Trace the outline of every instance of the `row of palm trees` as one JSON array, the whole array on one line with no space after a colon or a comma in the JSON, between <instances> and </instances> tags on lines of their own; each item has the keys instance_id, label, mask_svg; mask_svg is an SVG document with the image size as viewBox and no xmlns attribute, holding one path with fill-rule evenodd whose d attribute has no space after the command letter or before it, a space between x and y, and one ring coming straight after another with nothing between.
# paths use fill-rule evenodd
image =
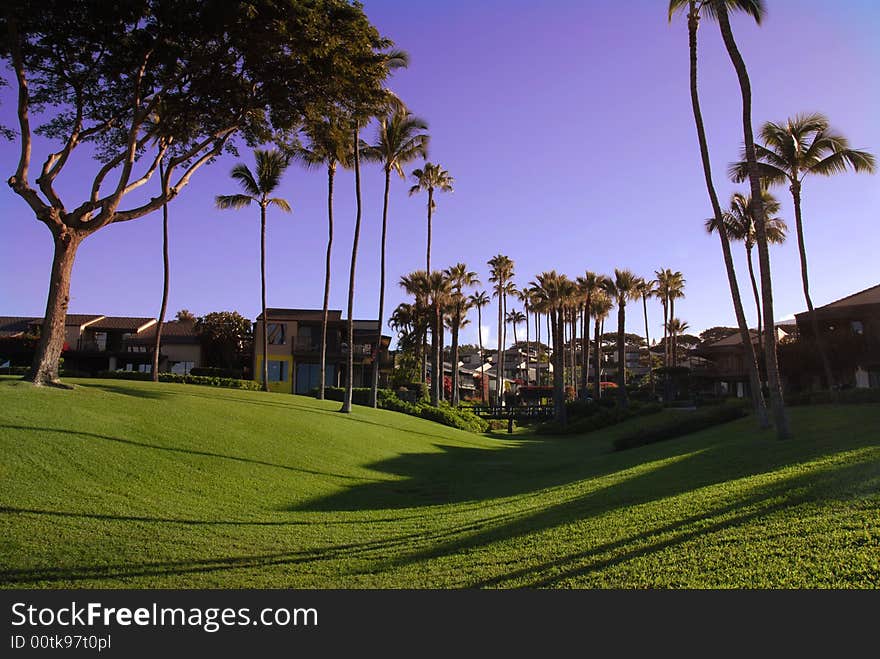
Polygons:
<instances>
[{"instance_id":1,"label":"row of palm trees","mask_svg":"<svg viewBox=\"0 0 880 659\"><path fill-rule=\"evenodd\" d=\"M804 177L810 173L828 176L850 169L869 172L875 169L874 157L866 151L851 149L846 139L831 129L827 118L820 114L798 115L782 123L765 122L759 134L763 144L755 141L751 115L752 93L748 71L733 34L729 17L730 12L743 12L760 24L765 13L764 0L669 0L669 20L678 12L686 10L688 28L691 101L706 185L713 212L710 226L719 236L735 313L746 355L754 408L761 427L770 427L756 355L744 313L731 253L728 226L715 189L698 90L697 36L700 19L717 20L724 45L737 76L742 100L743 146L739 161L731 166L730 174L735 181L749 183L749 193L742 199L749 209L750 225L754 231L753 246L757 248L761 291L760 314L763 325L763 349L773 422L780 440L790 436L777 360L772 283L769 254L772 233L768 219L773 212L765 197L767 186L788 182L793 197L804 292L816 344L821 356L827 384L833 388L833 377L809 294L806 253L803 238L800 191Z\"/></svg>"},{"instance_id":2,"label":"row of palm trees","mask_svg":"<svg viewBox=\"0 0 880 659\"><path fill-rule=\"evenodd\" d=\"M684 296L685 281L681 272L667 269L656 270L657 280L639 277L628 270L616 269L613 277L588 272L574 280L553 270L541 273L525 287L519 289L514 282L514 261L500 253L488 261L491 295L485 290L473 290L481 283L477 275L462 262L444 270L419 270L401 277L399 284L413 301L399 304L391 316L391 326L397 332L401 349L417 351L420 363L427 364L429 354L420 349L431 335L430 358L431 363L430 400L436 406L443 398L443 342L446 329L452 331L452 381L450 403L459 404L459 338L461 328L468 324L468 311L477 310L480 363L485 368L486 361L482 339L482 312L493 296L497 302L497 340L495 360L495 399L500 402L503 394L504 354L507 343L507 327L512 326L517 350L522 345L516 333L518 324L526 323L525 364L515 368L525 370L525 382L530 382L532 349L530 317L534 319L535 343L539 352L544 349L540 331L546 321L547 356L553 367L554 406L557 418L564 423L567 386L575 393L589 390L590 320L594 320L595 357L593 391L595 397L601 397L601 339L604 333L604 321L614 306L618 309L617 344L618 397L621 405L628 405L626 385L626 310L628 302L641 300L645 316L646 340L649 346L647 300L656 296L664 307L665 366L677 366L676 338L688 328L687 323L674 316L674 301ZM522 309L508 308L510 300L522 302ZM578 378L578 349L581 353L581 370ZM654 387L653 368L649 368L652 391ZM485 403L486 388L483 384L480 393Z\"/></svg>"}]
</instances>

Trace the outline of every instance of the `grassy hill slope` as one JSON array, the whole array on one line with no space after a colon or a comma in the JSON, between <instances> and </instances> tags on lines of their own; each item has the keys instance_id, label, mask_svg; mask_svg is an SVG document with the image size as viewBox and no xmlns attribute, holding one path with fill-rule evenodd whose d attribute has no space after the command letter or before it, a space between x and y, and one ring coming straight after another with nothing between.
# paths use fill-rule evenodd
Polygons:
<instances>
[{"instance_id":1,"label":"grassy hill slope","mask_svg":"<svg viewBox=\"0 0 880 659\"><path fill-rule=\"evenodd\" d=\"M340 404L293 396L141 382L80 380L75 391L36 389L13 379L0 379L0 586L5 587L783 587L880 587L880 405L792 409L795 441L780 443L745 419L669 442L619 453L609 451L616 430L579 437L479 436L392 412L359 408L350 416L337 413Z\"/></svg>"}]
</instances>

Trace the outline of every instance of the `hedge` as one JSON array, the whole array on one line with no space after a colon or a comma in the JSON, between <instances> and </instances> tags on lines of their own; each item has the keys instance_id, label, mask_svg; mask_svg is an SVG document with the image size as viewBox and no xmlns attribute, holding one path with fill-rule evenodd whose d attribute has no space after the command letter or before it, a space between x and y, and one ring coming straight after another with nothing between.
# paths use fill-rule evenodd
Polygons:
<instances>
[{"instance_id":1,"label":"hedge","mask_svg":"<svg viewBox=\"0 0 880 659\"><path fill-rule=\"evenodd\" d=\"M640 428L621 436L614 440L613 445L614 450L618 451L676 438L714 426L729 422L743 417L748 414L748 407L738 402L694 412L682 412L661 422Z\"/></svg>"},{"instance_id":2,"label":"hedge","mask_svg":"<svg viewBox=\"0 0 880 659\"><path fill-rule=\"evenodd\" d=\"M235 389L260 391L262 387L260 383L256 381L221 377L212 377L176 374L167 372L159 372L159 382L212 386ZM151 374L134 371L103 371L96 374L98 378L146 381L152 380Z\"/></svg>"},{"instance_id":3,"label":"hedge","mask_svg":"<svg viewBox=\"0 0 880 659\"><path fill-rule=\"evenodd\" d=\"M786 405L794 406L838 403L845 404L875 403L880 401L880 388L856 388L837 391L836 402L832 396L832 392L827 390L803 392L786 396Z\"/></svg>"},{"instance_id":4,"label":"hedge","mask_svg":"<svg viewBox=\"0 0 880 659\"><path fill-rule=\"evenodd\" d=\"M635 417L659 413L663 409L662 405L655 403L647 404L633 404L626 408L597 406L591 414L569 421L565 426L552 421L543 424L535 431L540 434L562 435L567 434L584 434L619 423Z\"/></svg>"}]
</instances>

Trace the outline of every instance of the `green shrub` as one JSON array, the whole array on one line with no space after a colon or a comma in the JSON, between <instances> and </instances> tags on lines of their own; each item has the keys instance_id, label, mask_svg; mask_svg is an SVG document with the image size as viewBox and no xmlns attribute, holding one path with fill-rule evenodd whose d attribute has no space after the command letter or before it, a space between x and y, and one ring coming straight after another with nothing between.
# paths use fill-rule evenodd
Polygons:
<instances>
[{"instance_id":1,"label":"green shrub","mask_svg":"<svg viewBox=\"0 0 880 659\"><path fill-rule=\"evenodd\" d=\"M795 406L838 403L845 404L875 403L880 401L880 388L854 388L837 391L837 401L833 399L832 392L826 390L801 392L786 396L786 405Z\"/></svg>"},{"instance_id":2,"label":"green shrub","mask_svg":"<svg viewBox=\"0 0 880 659\"><path fill-rule=\"evenodd\" d=\"M233 369L214 367L195 367L191 369L189 374L194 376L215 377L238 379L242 379L242 373L241 369Z\"/></svg>"},{"instance_id":3,"label":"green shrub","mask_svg":"<svg viewBox=\"0 0 880 659\"><path fill-rule=\"evenodd\" d=\"M420 405L420 416L425 419L433 421L463 430L474 432L485 432L488 428L488 423L474 414L467 411L454 409L448 403L442 402L436 407L424 403Z\"/></svg>"},{"instance_id":4,"label":"green shrub","mask_svg":"<svg viewBox=\"0 0 880 659\"><path fill-rule=\"evenodd\" d=\"M192 384L244 390L251 390L258 391L262 389L260 383L255 381L221 377L210 377L178 374L166 372L159 372L159 382L186 384ZM97 374L98 378L148 381L152 379L151 374L134 371L104 371Z\"/></svg>"},{"instance_id":5,"label":"green shrub","mask_svg":"<svg viewBox=\"0 0 880 659\"><path fill-rule=\"evenodd\" d=\"M613 425L620 423L634 417L658 413L664 408L656 402L646 404L633 404L625 409L615 406L609 407L604 405L598 406L589 414L579 418L569 419L567 424L563 426L554 421L547 422L536 428L536 433L557 435L572 434L584 434Z\"/></svg>"},{"instance_id":6,"label":"green shrub","mask_svg":"<svg viewBox=\"0 0 880 659\"><path fill-rule=\"evenodd\" d=\"M614 450L618 451L676 438L714 426L735 420L747 415L749 410L742 402L736 401L731 403L698 411L679 413L661 422L637 429L616 439L613 444Z\"/></svg>"}]
</instances>

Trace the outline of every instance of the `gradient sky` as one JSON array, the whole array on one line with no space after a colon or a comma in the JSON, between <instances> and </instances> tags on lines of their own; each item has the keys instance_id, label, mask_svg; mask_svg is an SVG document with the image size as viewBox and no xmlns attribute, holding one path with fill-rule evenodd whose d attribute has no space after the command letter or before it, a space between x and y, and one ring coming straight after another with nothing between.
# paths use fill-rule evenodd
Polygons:
<instances>
[{"instance_id":1,"label":"gradient sky","mask_svg":"<svg viewBox=\"0 0 880 659\"><path fill-rule=\"evenodd\" d=\"M664 1L558 0L538 3L515 0L425 2L390 0L365 0L365 12L382 33L411 54L411 68L396 74L391 85L430 125L432 162L440 162L455 178L455 193L439 196L434 225L432 264L443 267L462 260L487 280L487 259L500 252L515 260L517 285L525 285L539 272L553 268L574 277L588 269L607 274L619 266L647 276L663 266L684 272L687 297L676 305L676 313L696 330L735 323L717 238L706 235L701 224L711 212L703 180L689 99L687 37L684 16L667 23ZM761 28L740 17L732 23L752 78L755 126L800 112L821 111L857 146L880 154L880 4L874 0L768 0L768 15ZM171 207L172 280L169 313L185 307L198 314L230 308L254 319L259 310L259 225L257 209L223 213L213 208L213 195L238 191L227 175L236 159L227 156L200 172ZM880 282L880 178L849 173L830 179L808 180L804 186L804 215L814 303L820 305ZM156 316L161 294L161 213L102 230L82 245L73 274L70 312ZM269 220L268 301L270 306L321 307L326 230L325 175L292 167L279 192L293 203L294 214L271 213ZM43 315L51 258L51 235L5 185L0 190L0 315ZM716 26L705 21L700 30L701 98L719 194L724 202L736 188L722 177L742 141L739 89ZM425 266L425 198L407 198L408 181L393 179L390 207L388 314L404 297L396 282L401 274ZM364 219L358 260L355 317L376 317L382 176L377 166L364 169ZM337 182L332 308L345 309L354 215L352 175L342 171ZM794 236L788 245L771 249L777 319L804 310ZM81 158L63 174L58 186L69 208L80 203L95 171L94 162ZM14 171L17 147L0 142L0 169L4 179ZM1 92L0 123L15 124L9 88ZM662 335L660 304L649 305L652 336ZM633 307L627 318L627 331L644 332L641 311ZM787 188L778 188L783 218L794 224ZM735 252L744 295L749 295L742 250ZM493 322L484 318L484 341L494 343ZM46 145L38 140L33 169L43 160ZM475 343L475 322L461 338ZM746 296L746 313L754 324L754 309Z\"/></svg>"}]
</instances>

